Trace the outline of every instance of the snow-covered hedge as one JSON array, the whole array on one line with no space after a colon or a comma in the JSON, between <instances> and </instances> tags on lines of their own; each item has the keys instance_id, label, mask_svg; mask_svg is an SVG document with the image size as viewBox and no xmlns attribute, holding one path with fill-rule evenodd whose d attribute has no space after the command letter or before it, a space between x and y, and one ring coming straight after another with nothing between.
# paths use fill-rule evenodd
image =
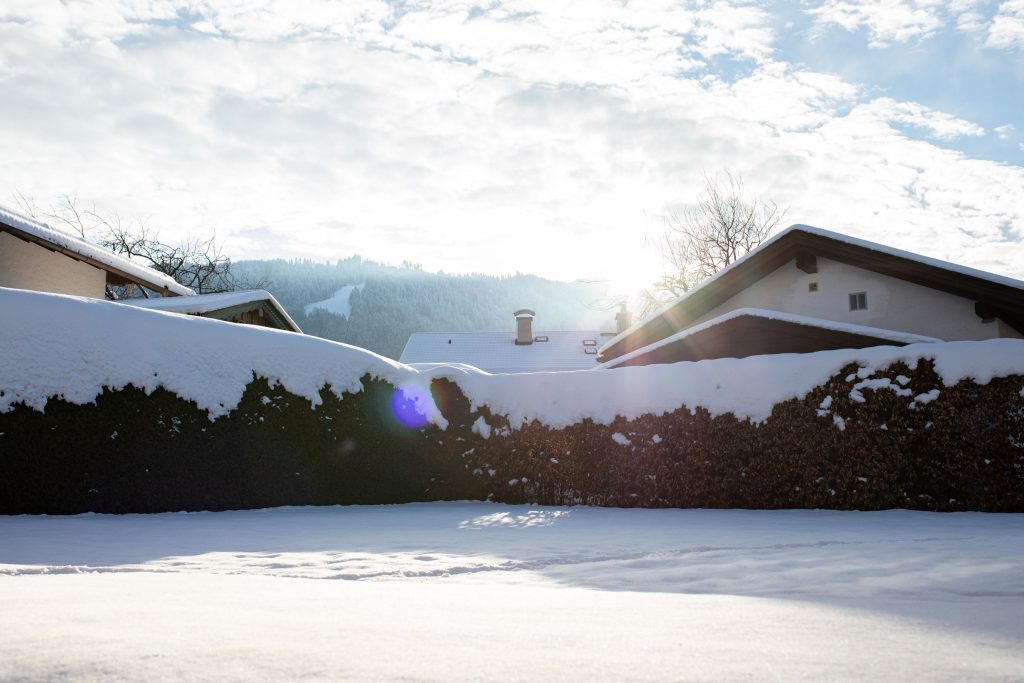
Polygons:
<instances>
[{"instance_id":1,"label":"snow-covered hedge","mask_svg":"<svg viewBox=\"0 0 1024 683\"><path fill-rule=\"evenodd\" d=\"M492 436L475 441L463 457L496 501L655 507L802 508L1024 511L1024 376L993 378L982 386L968 379L946 387L931 360L922 358L912 367L901 362L869 373L853 362L803 397L780 402L763 422L684 407L665 414L616 419L608 425L586 420L557 430L536 422L513 430L503 416L478 417L477 430Z\"/></svg>"},{"instance_id":2,"label":"snow-covered hedge","mask_svg":"<svg viewBox=\"0 0 1024 683\"><path fill-rule=\"evenodd\" d=\"M567 373L492 376L467 368L442 367L420 372L360 349L305 336L76 298L0 289L0 512L150 511L489 497L500 501L654 506L890 508L1024 510L1024 342L1012 340L919 345Z\"/></svg>"}]
</instances>

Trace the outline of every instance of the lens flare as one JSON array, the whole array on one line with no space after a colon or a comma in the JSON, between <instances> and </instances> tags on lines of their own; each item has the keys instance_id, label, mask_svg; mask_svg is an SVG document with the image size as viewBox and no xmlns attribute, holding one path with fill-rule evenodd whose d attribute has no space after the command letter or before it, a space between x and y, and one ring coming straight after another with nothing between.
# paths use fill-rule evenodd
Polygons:
<instances>
[{"instance_id":1,"label":"lens flare","mask_svg":"<svg viewBox=\"0 0 1024 683\"><path fill-rule=\"evenodd\" d=\"M427 388L417 385L402 385L395 390L391 398L391 407L394 417L405 427L415 429L425 427L428 421L427 411L432 399Z\"/></svg>"}]
</instances>

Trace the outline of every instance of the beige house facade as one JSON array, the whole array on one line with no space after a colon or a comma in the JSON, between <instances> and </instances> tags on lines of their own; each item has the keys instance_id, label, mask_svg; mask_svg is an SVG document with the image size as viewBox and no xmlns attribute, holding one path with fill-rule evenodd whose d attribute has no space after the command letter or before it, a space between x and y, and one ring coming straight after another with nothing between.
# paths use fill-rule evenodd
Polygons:
<instances>
[{"instance_id":1,"label":"beige house facade","mask_svg":"<svg viewBox=\"0 0 1024 683\"><path fill-rule=\"evenodd\" d=\"M795 225L779 233L708 280L601 345L598 358L603 368L776 353L799 353L831 349L932 342L1024 338L1024 282L809 226Z\"/></svg>"},{"instance_id":2,"label":"beige house facade","mask_svg":"<svg viewBox=\"0 0 1024 683\"><path fill-rule=\"evenodd\" d=\"M756 285L743 290L694 320L693 325L700 324L741 308L757 308L890 330L895 330L947 340L979 340L1005 337L1024 338L1022 334L998 318L983 319L976 314L974 300L825 258L817 258L817 273L806 273L797 268L792 260L758 281ZM850 294L863 294L864 308L850 308Z\"/></svg>"},{"instance_id":3,"label":"beige house facade","mask_svg":"<svg viewBox=\"0 0 1024 683\"><path fill-rule=\"evenodd\" d=\"M142 298L123 299L120 303L174 314L198 316L301 333L301 329L272 295L263 289L199 294L163 273L117 254L77 236L54 228L4 207L0 207L0 287L31 290L101 299L114 298L110 286L136 285L135 292L144 294Z\"/></svg>"},{"instance_id":4,"label":"beige house facade","mask_svg":"<svg viewBox=\"0 0 1024 683\"><path fill-rule=\"evenodd\" d=\"M136 285L158 296L190 296L196 294L193 290L178 283L172 277L104 248L81 237L55 228L0 205L0 286L104 299L108 285Z\"/></svg>"},{"instance_id":5,"label":"beige house facade","mask_svg":"<svg viewBox=\"0 0 1024 683\"><path fill-rule=\"evenodd\" d=\"M36 244L18 238L7 232L0 232L0 287L17 288L96 298L103 298L106 284L106 271L58 252L46 249Z\"/></svg>"}]
</instances>

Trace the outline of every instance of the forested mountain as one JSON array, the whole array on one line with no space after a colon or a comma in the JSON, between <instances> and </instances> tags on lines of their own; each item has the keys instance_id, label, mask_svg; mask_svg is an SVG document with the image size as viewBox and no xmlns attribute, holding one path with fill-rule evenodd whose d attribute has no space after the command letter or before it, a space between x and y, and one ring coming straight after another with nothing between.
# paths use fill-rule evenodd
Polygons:
<instances>
[{"instance_id":1,"label":"forested mountain","mask_svg":"<svg viewBox=\"0 0 1024 683\"><path fill-rule=\"evenodd\" d=\"M613 329L614 321L605 286L599 283L553 281L530 275L505 276L432 274L412 265L389 266L355 256L327 264L310 261L240 261L232 266L241 281L259 285L271 292L306 333L365 347L382 355L398 359L411 333L418 332L515 330L513 311L521 307L536 310L535 330ZM309 304L325 301L348 287L350 312L346 317L328 309L345 311L347 307L326 303L313 309Z\"/></svg>"}]
</instances>

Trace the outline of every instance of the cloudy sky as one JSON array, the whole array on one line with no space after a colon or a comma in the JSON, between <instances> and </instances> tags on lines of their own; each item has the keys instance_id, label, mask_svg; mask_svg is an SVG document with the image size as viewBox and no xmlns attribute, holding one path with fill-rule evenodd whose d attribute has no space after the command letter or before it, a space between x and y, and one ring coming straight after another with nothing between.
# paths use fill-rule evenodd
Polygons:
<instances>
[{"instance_id":1,"label":"cloudy sky","mask_svg":"<svg viewBox=\"0 0 1024 683\"><path fill-rule=\"evenodd\" d=\"M650 243L666 213L695 199L705 174L727 169L743 175L748 191L788 206L787 221L816 225L1024 278L1024 0L864 0L629 2L527 0L475 2L243 0L0 0L0 204L23 192L43 206L69 193L105 212L147 217L166 239L215 231L233 256L337 258L355 253L390 262L407 260L450 272L532 272L561 279L608 278L637 286L658 276L658 251Z\"/></svg>"}]
</instances>

